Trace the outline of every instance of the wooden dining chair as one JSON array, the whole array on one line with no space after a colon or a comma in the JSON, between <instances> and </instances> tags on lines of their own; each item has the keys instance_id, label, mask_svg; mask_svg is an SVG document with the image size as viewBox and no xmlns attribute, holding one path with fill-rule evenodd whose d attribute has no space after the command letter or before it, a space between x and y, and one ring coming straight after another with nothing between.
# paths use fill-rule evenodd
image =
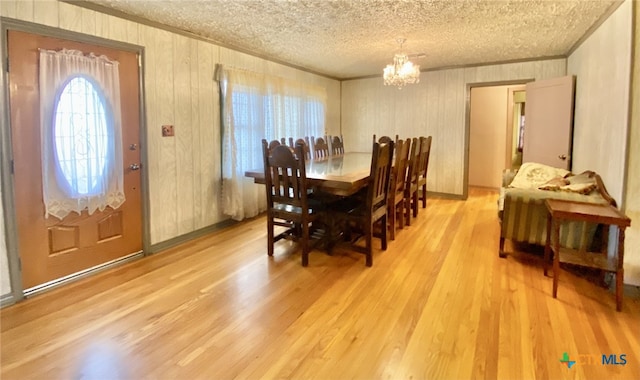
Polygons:
<instances>
[{"instance_id":1,"label":"wooden dining chair","mask_svg":"<svg viewBox=\"0 0 640 380\"><path fill-rule=\"evenodd\" d=\"M275 243L283 238L300 242L302 246L302 266L308 266L308 256L313 244L319 241L311 242L311 224L320 217L320 204L312 202L308 197L305 164L305 157L302 144L297 144L295 157L289 146L282 145L275 140L268 144L264 138L262 142L263 150L267 203L268 255L273 256ZM276 226L286 227L285 231L275 235Z\"/></svg>"},{"instance_id":2,"label":"wooden dining chair","mask_svg":"<svg viewBox=\"0 0 640 380\"><path fill-rule=\"evenodd\" d=\"M418 138L412 138L411 148L408 161L407 173L404 190L405 214L405 222L409 227L411 223L411 214L413 209L413 217L417 216L418 178L419 174L419 164L420 144Z\"/></svg>"},{"instance_id":3,"label":"wooden dining chair","mask_svg":"<svg viewBox=\"0 0 640 380\"><path fill-rule=\"evenodd\" d=\"M373 140L374 144L376 142L381 143L385 143L385 144L390 142L393 141L390 136L381 136L380 138L376 139L376 134L373 135Z\"/></svg>"},{"instance_id":4,"label":"wooden dining chair","mask_svg":"<svg viewBox=\"0 0 640 380\"><path fill-rule=\"evenodd\" d=\"M428 169L430 152L432 140L432 135L427 137L420 137L420 145L419 166L419 170L417 184L419 190L418 199L422 201L422 208L426 208L427 196L427 173Z\"/></svg>"},{"instance_id":5,"label":"wooden dining chair","mask_svg":"<svg viewBox=\"0 0 640 380\"><path fill-rule=\"evenodd\" d=\"M294 151L297 146L298 145L302 145L302 154L303 154L306 161L311 160L312 158L310 147L308 140L308 138L300 138L295 141L295 143L293 147Z\"/></svg>"},{"instance_id":6,"label":"wooden dining chair","mask_svg":"<svg viewBox=\"0 0 640 380\"><path fill-rule=\"evenodd\" d=\"M276 147L281 145L285 145L286 146L285 144L281 144L281 142L277 140L271 140L273 141L269 142L268 147L269 152L275 148ZM264 141L266 141L265 139Z\"/></svg>"},{"instance_id":7,"label":"wooden dining chair","mask_svg":"<svg viewBox=\"0 0 640 380\"><path fill-rule=\"evenodd\" d=\"M333 136L331 140L331 154L334 156L339 155L343 155L344 153L344 145L342 136Z\"/></svg>"},{"instance_id":8,"label":"wooden dining chair","mask_svg":"<svg viewBox=\"0 0 640 380\"><path fill-rule=\"evenodd\" d=\"M312 142L313 158L316 159L320 159L328 157L330 155L329 148L329 147L325 139L321 137L317 138L312 138Z\"/></svg>"},{"instance_id":9,"label":"wooden dining chair","mask_svg":"<svg viewBox=\"0 0 640 380\"><path fill-rule=\"evenodd\" d=\"M396 220L400 229L404 227L404 193L407 170L409 151L411 144L411 138L405 141L399 139L395 145L395 162L393 166L390 181L390 188L388 198L388 215L390 234L391 240L395 240Z\"/></svg>"},{"instance_id":10,"label":"wooden dining chair","mask_svg":"<svg viewBox=\"0 0 640 380\"><path fill-rule=\"evenodd\" d=\"M387 199L389 192L389 182L392 164L392 159L394 148L394 141L386 144L374 143L371 164L370 174L364 198L356 195L337 203L332 207L338 220L346 220L347 230L347 236L351 235L349 226L356 225L361 229L366 241L365 247L352 245L353 249L366 254L366 266L372 266L373 261L372 256L373 251L372 242L374 235L374 224L379 222L381 226L380 230L381 246L383 250L387 249L388 238L387 219Z\"/></svg>"}]
</instances>

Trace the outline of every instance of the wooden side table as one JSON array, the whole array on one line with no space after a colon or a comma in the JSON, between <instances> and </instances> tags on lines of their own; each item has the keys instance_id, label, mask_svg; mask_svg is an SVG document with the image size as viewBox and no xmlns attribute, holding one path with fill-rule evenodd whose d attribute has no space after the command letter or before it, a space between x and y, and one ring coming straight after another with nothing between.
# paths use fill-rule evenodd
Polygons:
<instances>
[{"instance_id":1,"label":"wooden side table","mask_svg":"<svg viewBox=\"0 0 640 380\"><path fill-rule=\"evenodd\" d=\"M547 221L547 236L545 250L544 274L547 275L547 267L551 252L554 251L553 268L553 297L556 298L559 272L559 264L562 262L605 270L616 273L616 311L622 311L624 268L623 270L625 228L630 226L631 220L616 208L610 205L606 205L547 199L545 203L549 213ZM561 221L582 221L604 224L602 252L597 253L577 250L560 247L560 238L559 233ZM619 231L617 255L609 259L607 251L609 230L611 225L618 226Z\"/></svg>"}]
</instances>

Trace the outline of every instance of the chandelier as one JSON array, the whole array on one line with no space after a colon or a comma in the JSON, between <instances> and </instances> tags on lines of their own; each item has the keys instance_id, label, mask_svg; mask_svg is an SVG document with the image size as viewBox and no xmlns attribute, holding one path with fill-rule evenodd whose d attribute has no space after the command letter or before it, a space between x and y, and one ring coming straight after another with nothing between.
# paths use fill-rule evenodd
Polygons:
<instances>
[{"instance_id":1,"label":"chandelier","mask_svg":"<svg viewBox=\"0 0 640 380\"><path fill-rule=\"evenodd\" d=\"M394 55L393 64L388 64L384 69L383 75L384 85L388 85L397 86L399 90L405 85L419 83L420 75L420 69L419 65L415 65L410 61L407 54L401 52ZM402 38L397 40L400 45L400 50L402 50L402 46L406 39Z\"/></svg>"}]
</instances>

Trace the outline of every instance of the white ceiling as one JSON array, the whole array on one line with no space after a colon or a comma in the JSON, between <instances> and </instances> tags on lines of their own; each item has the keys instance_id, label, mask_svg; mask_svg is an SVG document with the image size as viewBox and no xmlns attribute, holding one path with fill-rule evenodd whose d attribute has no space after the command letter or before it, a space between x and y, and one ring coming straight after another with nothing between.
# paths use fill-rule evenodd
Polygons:
<instances>
[{"instance_id":1,"label":"white ceiling","mask_svg":"<svg viewBox=\"0 0 640 380\"><path fill-rule=\"evenodd\" d=\"M600 0L493 0L489 1L467 0L404 0L369 1L361 0L242 0L87 0L92 3L131 15L200 35L222 45L340 79L377 75L381 75L382 69L399 49L397 38L407 38L403 51L409 54L425 53L425 57L412 59L423 69L438 68L566 55L591 27L609 14L614 1Z\"/></svg>"}]
</instances>

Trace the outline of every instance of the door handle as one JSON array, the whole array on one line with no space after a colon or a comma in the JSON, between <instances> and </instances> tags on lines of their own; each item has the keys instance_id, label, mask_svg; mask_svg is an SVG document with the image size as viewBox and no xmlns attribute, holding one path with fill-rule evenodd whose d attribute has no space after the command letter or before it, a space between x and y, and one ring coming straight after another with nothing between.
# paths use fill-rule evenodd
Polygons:
<instances>
[{"instance_id":1,"label":"door handle","mask_svg":"<svg viewBox=\"0 0 640 380\"><path fill-rule=\"evenodd\" d=\"M140 168L140 164L131 164L129 167L132 171L139 170Z\"/></svg>"},{"instance_id":2,"label":"door handle","mask_svg":"<svg viewBox=\"0 0 640 380\"><path fill-rule=\"evenodd\" d=\"M565 154L562 154L558 156L559 159L564 161L565 159L566 161L567 157Z\"/></svg>"}]
</instances>

